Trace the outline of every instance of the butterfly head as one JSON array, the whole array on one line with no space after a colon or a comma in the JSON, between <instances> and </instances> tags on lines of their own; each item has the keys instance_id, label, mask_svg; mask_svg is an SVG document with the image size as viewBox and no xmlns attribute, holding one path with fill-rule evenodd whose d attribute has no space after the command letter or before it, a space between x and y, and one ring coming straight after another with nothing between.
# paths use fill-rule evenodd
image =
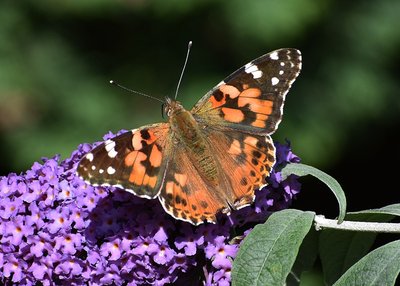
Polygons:
<instances>
[{"instance_id":1,"label":"butterfly head","mask_svg":"<svg viewBox=\"0 0 400 286\"><path fill-rule=\"evenodd\" d=\"M175 100L168 97L167 97L164 104L164 111L167 116L170 117L180 112L181 111L185 110L181 103L180 102Z\"/></svg>"}]
</instances>

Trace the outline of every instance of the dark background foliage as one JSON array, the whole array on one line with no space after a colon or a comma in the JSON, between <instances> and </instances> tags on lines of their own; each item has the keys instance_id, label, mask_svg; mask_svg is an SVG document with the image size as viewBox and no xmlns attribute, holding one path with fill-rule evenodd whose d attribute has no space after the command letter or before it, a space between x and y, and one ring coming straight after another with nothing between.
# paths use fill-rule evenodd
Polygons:
<instances>
[{"instance_id":1,"label":"dark background foliage","mask_svg":"<svg viewBox=\"0 0 400 286\"><path fill-rule=\"evenodd\" d=\"M396 167L400 156L397 139L400 125L400 68L400 34L398 20L400 13L400 2L396 0L368 1L289 0L283 1L200 0L190 1L139 0L99 1L22 1L2 0L0 4L0 174L24 171L42 157L61 153L64 159L81 143L98 141L109 130L129 129L162 120L159 103L137 95L127 93L108 84L109 79L115 79L129 87L161 98L174 94L189 39L195 43L178 97L188 109L205 93L226 76L249 61L265 53L281 47L295 47L303 52L303 71L287 97L284 119L273 139L283 142L287 137L292 143L293 150L307 163L330 173L341 183L348 197L349 210L379 207L398 201L398 190L395 185L397 170L389 165L393 162ZM337 215L336 202L323 185L306 178L304 189L295 206L333 216Z\"/></svg>"}]
</instances>

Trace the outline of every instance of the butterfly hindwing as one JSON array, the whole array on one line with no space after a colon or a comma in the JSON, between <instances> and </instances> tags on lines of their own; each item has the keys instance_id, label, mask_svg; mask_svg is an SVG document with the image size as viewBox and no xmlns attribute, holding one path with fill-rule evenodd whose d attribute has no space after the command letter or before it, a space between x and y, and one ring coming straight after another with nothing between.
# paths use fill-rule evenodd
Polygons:
<instances>
[{"instance_id":1,"label":"butterfly hindwing","mask_svg":"<svg viewBox=\"0 0 400 286\"><path fill-rule=\"evenodd\" d=\"M252 203L255 195L255 191L266 184L265 178L268 177L275 163L275 148L269 135L250 134L239 132L226 132L210 130L207 137L213 149L213 154L215 154L215 159L220 163L228 184L227 198L231 207L235 209L239 209Z\"/></svg>"},{"instance_id":2,"label":"butterfly hindwing","mask_svg":"<svg viewBox=\"0 0 400 286\"><path fill-rule=\"evenodd\" d=\"M265 179L269 174L275 162L275 148L272 143L272 139L267 135L252 135L239 132L224 132L211 129L205 130L206 150L201 160L207 162L206 169L199 173L199 163L193 159L192 152L181 148L174 148L173 159L169 163L165 178L165 182L160 193L159 198L165 210L176 218L196 224L206 221L215 222L217 212L228 212L232 209L239 209L253 202L255 190L265 184Z\"/></svg>"},{"instance_id":3,"label":"butterfly hindwing","mask_svg":"<svg viewBox=\"0 0 400 286\"><path fill-rule=\"evenodd\" d=\"M228 206L224 193L226 189L204 177L198 170L198 166L197 162L193 162L193 158L192 153L187 151L182 145L173 150L173 158L168 165L164 184L159 195L159 199L165 210L174 217L178 219L190 222L196 225L205 221L212 222L216 222L216 214ZM219 179L220 171L213 168L216 176ZM213 165L217 162L209 156L205 159L211 160Z\"/></svg>"},{"instance_id":4,"label":"butterfly hindwing","mask_svg":"<svg viewBox=\"0 0 400 286\"><path fill-rule=\"evenodd\" d=\"M211 126L222 128L236 129L261 134L272 134L276 129L282 118L283 106L286 94L299 73L301 68L301 55L299 51L295 49L280 49L264 55L254 60L233 73L220 83L202 98L193 108L192 112L197 120Z\"/></svg>"},{"instance_id":5,"label":"butterfly hindwing","mask_svg":"<svg viewBox=\"0 0 400 286\"><path fill-rule=\"evenodd\" d=\"M79 176L92 185L115 186L120 187L141 197L152 198L156 197L162 184L168 157L168 149L166 143L168 139L169 126L166 122L147 126L124 133L111 139L105 141L83 157L78 166L77 172Z\"/></svg>"}]
</instances>

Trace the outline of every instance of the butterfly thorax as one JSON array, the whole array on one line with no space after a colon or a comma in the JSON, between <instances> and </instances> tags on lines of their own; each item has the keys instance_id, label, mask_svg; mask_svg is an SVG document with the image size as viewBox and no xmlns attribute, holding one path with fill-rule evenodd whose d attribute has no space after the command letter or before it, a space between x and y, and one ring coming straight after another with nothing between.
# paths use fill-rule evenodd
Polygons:
<instances>
[{"instance_id":1,"label":"butterfly thorax","mask_svg":"<svg viewBox=\"0 0 400 286\"><path fill-rule=\"evenodd\" d=\"M177 144L177 148L185 148L188 155L193 164L208 184L209 183L213 185L218 185L219 179L218 169L213 154L211 154L208 141L206 139L205 132L193 116L191 112L187 111L178 101L167 99L165 111L169 117L169 121L174 140L173 144Z\"/></svg>"}]
</instances>

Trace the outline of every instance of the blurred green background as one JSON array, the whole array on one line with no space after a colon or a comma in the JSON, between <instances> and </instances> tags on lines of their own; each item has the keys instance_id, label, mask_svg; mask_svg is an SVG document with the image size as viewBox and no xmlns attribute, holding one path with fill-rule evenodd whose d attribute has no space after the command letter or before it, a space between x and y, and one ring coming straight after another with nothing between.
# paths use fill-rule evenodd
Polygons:
<instances>
[{"instance_id":1,"label":"blurred green background","mask_svg":"<svg viewBox=\"0 0 400 286\"><path fill-rule=\"evenodd\" d=\"M283 142L287 137L292 143L293 149L306 163L327 171L341 182L348 196L350 210L394 203L398 195L399 187L385 188L386 182L396 182L397 169L388 165L399 160L398 135L400 124L400 65L400 0L369 1L289 0L284 1L198 0L193 1L163 0L77 1L20 1L2 0L0 4L0 174L24 171L42 157L60 153L64 159L81 143L99 141L106 132L135 128L145 124L162 121L159 103L137 95L128 93L107 84L111 78L129 87L161 98L174 94L189 39L194 43L188 65L178 97L188 109L204 94L227 75L256 57L278 48L295 47L303 52L303 71L288 94L283 121L273 139ZM310 204L309 208L324 213L332 209L332 215L336 215L336 205L333 196L324 197L320 184L311 182L308 189L299 198L300 203Z\"/></svg>"}]
</instances>

